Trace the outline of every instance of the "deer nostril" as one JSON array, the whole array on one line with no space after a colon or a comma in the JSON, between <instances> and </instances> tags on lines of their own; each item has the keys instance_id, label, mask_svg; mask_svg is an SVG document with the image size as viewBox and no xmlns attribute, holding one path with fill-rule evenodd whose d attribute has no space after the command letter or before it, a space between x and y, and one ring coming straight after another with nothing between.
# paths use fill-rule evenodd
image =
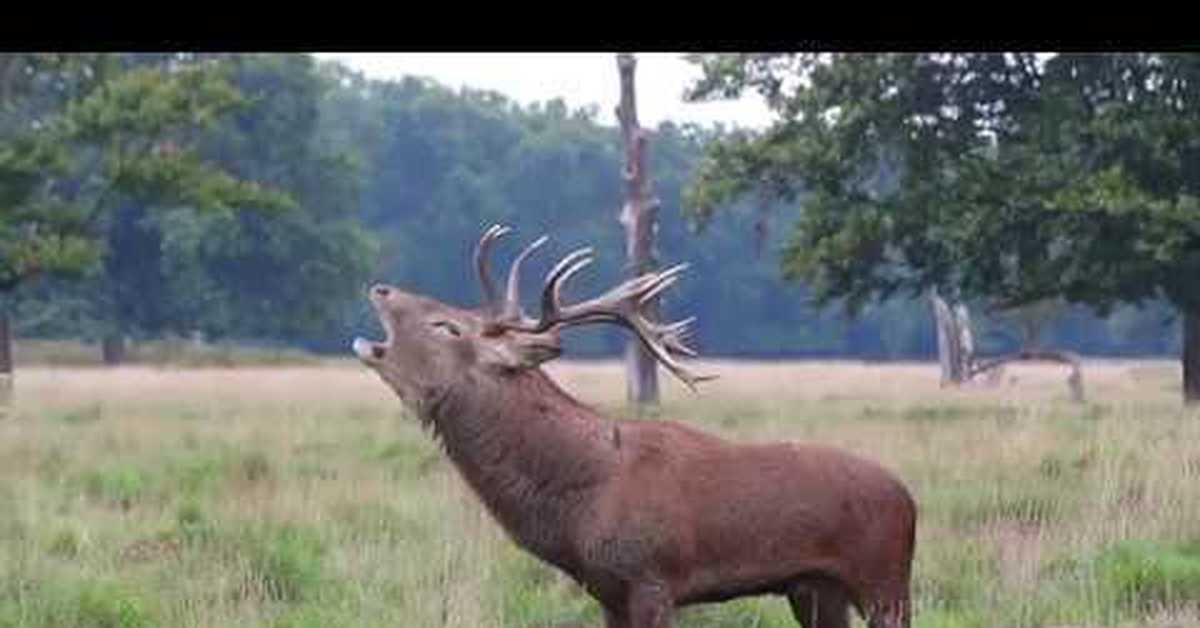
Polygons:
<instances>
[{"instance_id":1,"label":"deer nostril","mask_svg":"<svg viewBox=\"0 0 1200 628\"><path fill-rule=\"evenodd\" d=\"M376 286L374 289L374 293L381 298L389 296L390 290L385 286Z\"/></svg>"}]
</instances>

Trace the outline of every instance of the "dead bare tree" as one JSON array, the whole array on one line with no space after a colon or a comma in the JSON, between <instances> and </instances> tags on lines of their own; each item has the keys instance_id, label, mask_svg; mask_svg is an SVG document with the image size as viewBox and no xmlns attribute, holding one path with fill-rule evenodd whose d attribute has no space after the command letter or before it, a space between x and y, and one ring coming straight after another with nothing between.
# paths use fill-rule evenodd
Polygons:
<instances>
[{"instance_id":1,"label":"dead bare tree","mask_svg":"<svg viewBox=\"0 0 1200 628\"><path fill-rule=\"evenodd\" d=\"M616 112L625 146L625 167L623 173L625 188L625 202L619 214L619 221L625 229L627 269L629 277L636 277L655 270L657 263L654 249L659 201L651 197L646 150L648 132L640 127L636 110L635 79L636 58L629 54L617 54L617 61L620 79L620 100ZM654 358L641 343L631 339L626 346L626 358L627 399L639 408L659 401L657 373ZM646 315L651 321L658 318L657 298L652 298L645 306Z\"/></svg>"},{"instance_id":2,"label":"dead bare tree","mask_svg":"<svg viewBox=\"0 0 1200 628\"><path fill-rule=\"evenodd\" d=\"M507 229L493 226L481 238L474 256L486 303L477 310L460 309L389 285L372 286L368 296L387 334L382 343L356 338L352 347L361 361L374 370L439 441L463 478L516 544L568 574L602 605L607 628L666 628L678 606L765 594L787 595L798 622L809 628L846 627L850 607L855 607L873 628L909 627L910 570L915 540L916 506L904 484L882 466L843 451L808 443L738 444L671 420L616 420L569 396L539 366L561 354L559 331L569 327L603 323L626 327L657 361L691 387L703 379L677 360L694 353L685 344L690 320L663 324L646 318L644 306L678 279L683 265L629 279L599 297L564 305L561 286L593 260L590 248L563 257L546 275L537 319L524 314L518 291L520 265L546 238L535 241L514 258L503 297L490 276L487 250Z\"/></svg>"},{"instance_id":3,"label":"dead bare tree","mask_svg":"<svg viewBox=\"0 0 1200 628\"><path fill-rule=\"evenodd\" d=\"M970 320L969 312L965 304L956 301L952 306L941 296L936 288L931 288L929 294L935 321L937 336L939 361L941 368L941 386L957 385L969 380L971 367L974 360L974 340Z\"/></svg>"},{"instance_id":4,"label":"dead bare tree","mask_svg":"<svg viewBox=\"0 0 1200 628\"><path fill-rule=\"evenodd\" d=\"M1066 365L1069 369L1067 383L1072 402L1081 403L1085 401L1082 364L1081 358L1075 352L1043 348L1040 341L1045 325L1061 314L1064 306L1060 300L1046 300L1013 307L994 307L994 314L1006 319L1018 328L1020 337L1020 349L1010 354L981 359L973 362L968 377L973 377L998 371L1008 364L1015 362L1050 362Z\"/></svg>"},{"instance_id":5,"label":"dead bare tree","mask_svg":"<svg viewBox=\"0 0 1200 628\"><path fill-rule=\"evenodd\" d=\"M1018 351L1005 355L982 358L976 355L969 311L965 303L957 302L951 305L933 288L929 293L936 325L942 386L965 384L986 376L996 378L1005 366L1014 362L1051 362L1067 365L1070 369L1067 381L1072 401L1079 403L1084 401L1082 362L1078 355L1069 351L1046 349L1039 346L1039 339L1044 325L1061 312L1061 304L1056 302L1042 302L997 310L1000 315L1019 327L1022 347Z\"/></svg>"},{"instance_id":6,"label":"dead bare tree","mask_svg":"<svg viewBox=\"0 0 1200 628\"><path fill-rule=\"evenodd\" d=\"M1035 349L1023 349L1013 353L981 360L973 365L970 373L971 377L979 376L1000 368L1010 363L1019 361L1030 362L1037 361L1063 364L1071 368L1066 382L1073 402L1081 403L1085 400L1083 387L1082 362L1078 355L1070 351Z\"/></svg>"}]
</instances>

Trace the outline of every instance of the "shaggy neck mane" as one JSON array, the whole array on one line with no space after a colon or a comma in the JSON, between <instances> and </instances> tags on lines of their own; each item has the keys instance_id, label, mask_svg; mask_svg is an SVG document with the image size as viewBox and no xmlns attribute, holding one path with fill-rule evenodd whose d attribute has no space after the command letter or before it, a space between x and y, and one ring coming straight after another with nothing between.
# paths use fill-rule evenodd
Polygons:
<instances>
[{"instance_id":1,"label":"shaggy neck mane","mask_svg":"<svg viewBox=\"0 0 1200 628\"><path fill-rule=\"evenodd\" d=\"M443 390L429 391L419 413L470 486L515 541L549 561L567 570L574 561L564 536L591 490L608 477L616 464L619 439L615 422L569 396L540 369L531 369L500 380L467 376Z\"/></svg>"}]
</instances>

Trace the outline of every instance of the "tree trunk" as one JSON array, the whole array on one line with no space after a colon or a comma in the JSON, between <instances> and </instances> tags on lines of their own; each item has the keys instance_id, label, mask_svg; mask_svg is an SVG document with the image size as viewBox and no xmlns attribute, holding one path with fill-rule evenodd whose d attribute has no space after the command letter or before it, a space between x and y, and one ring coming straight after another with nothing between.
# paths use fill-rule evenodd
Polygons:
<instances>
[{"instance_id":1,"label":"tree trunk","mask_svg":"<svg viewBox=\"0 0 1200 628\"><path fill-rule=\"evenodd\" d=\"M624 140L626 162L623 174L626 200L618 219L626 231L627 272L631 278L655 270L654 241L658 201L649 198L649 180L646 169L646 150L647 132L640 127L637 116L634 84L635 58L628 54L617 54L617 61L620 78L620 103L616 111ZM656 361L637 338L631 338L626 347L627 399L639 407L659 402ZM646 319L657 320L657 297L643 306Z\"/></svg>"},{"instance_id":2,"label":"tree trunk","mask_svg":"<svg viewBox=\"0 0 1200 628\"><path fill-rule=\"evenodd\" d=\"M934 314L937 337L939 362L941 367L941 386L958 385L969 379L971 365L974 359L974 344L970 324L969 313L965 305L961 303L951 307L934 287L930 292L930 298Z\"/></svg>"},{"instance_id":3,"label":"tree trunk","mask_svg":"<svg viewBox=\"0 0 1200 628\"><path fill-rule=\"evenodd\" d=\"M1183 311L1183 349L1182 354L1183 388L1184 402L1188 404L1200 403L1200 306L1193 306Z\"/></svg>"},{"instance_id":4,"label":"tree trunk","mask_svg":"<svg viewBox=\"0 0 1200 628\"><path fill-rule=\"evenodd\" d=\"M940 382L943 387L955 381L955 361L950 344L953 336L950 332L951 326L949 322L949 309L944 300L937 294L936 290L930 290L930 301L934 316L938 359L940 367L941 377Z\"/></svg>"},{"instance_id":5,"label":"tree trunk","mask_svg":"<svg viewBox=\"0 0 1200 628\"><path fill-rule=\"evenodd\" d=\"M119 333L114 333L105 336L102 340L101 351L102 349L102 358L105 365L112 366L120 365L125 361L126 355L126 343L124 335Z\"/></svg>"},{"instance_id":6,"label":"tree trunk","mask_svg":"<svg viewBox=\"0 0 1200 628\"><path fill-rule=\"evenodd\" d=\"M957 345L959 353L958 368L965 379L970 379L970 370L975 361L975 348L969 312L965 303L958 302L953 308L954 330L957 334L958 341Z\"/></svg>"},{"instance_id":7,"label":"tree trunk","mask_svg":"<svg viewBox=\"0 0 1200 628\"><path fill-rule=\"evenodd\" d=\"M9 314L4 305L0 303L0 418L5 417L12 400L13 390L13 361L11 329Z\"/></svg>"}]
</instances>

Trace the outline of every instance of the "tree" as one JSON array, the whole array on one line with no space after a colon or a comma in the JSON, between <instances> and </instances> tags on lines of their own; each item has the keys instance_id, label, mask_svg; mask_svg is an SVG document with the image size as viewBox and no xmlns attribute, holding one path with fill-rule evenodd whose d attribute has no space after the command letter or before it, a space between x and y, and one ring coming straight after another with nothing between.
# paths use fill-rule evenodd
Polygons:
<instances>
[{"instance_id":1,"label":"tree","mask_svg":"<svg viewBox=\"0 0 1200 628\"><path fill-rule=\"evenodd\" d=\"M930 290L930 300L937 332L939 361L942 377L942 386L962 383L970 379L975 358L974 337L968 309L964 303L957 303L952 306L941 297L935 288Z\"/></svg>"},{"instance_id":2,"label":"tree","mask_svg":"<svg viewBox=\"0 0 1200 628\"><path fill-rule=\"evenodd\" d=\"M787 203L800 202L804 206L782 259L786 278L806 280L818 305L841 300L853 314L871 300L885 301L897 292L907 291L911 299L928 292L937 330L944 383L957 383L969 378L973 349L965 292L960 284L959 241L944 229L974 201L960 183L975 173L973 161L988 159L990 126L1001 121L987 118L986 102L1021 97L1024 85L1020 71L997 55L754 55L697 57L706 75L693 89L692 98L737 94L748 88L759 90L775 113L778 121L762 135L739 130L711 143L687 198L691 211L703 226L717 206L743 196L760 195ZM984 77L967 90L954 89L970 71Z\"/></svg>"},{"instance_id":3,"label":"tree","mask_svg":"<svg viewBox=\"0 0 1200 628\"><path fill-rule=\"evenodd\" d=\"M113 261L104 239L116 211L151 205L206 207L218 212L245 205L283 209L292 203L285 194L239 179L202 159L193 148L198 135L242 101L217 62L192 59L189 55L4 55L0 68L6 141L0 153L0 227L6 236L0 250L0 293L7 304L17 288L28 280L46 274L85 274ZM0 332L0 355L8 356L11 338ZM0 367L11 373L11 362Z\"/></svg>"},{"instance_id":4,"label":"tree","mask_svg":"<svg viewBox=\"0 0 1200 628\"><path fill-rule=\"evenodd\" d=\"M1200 99L1200 54L1127 54L1091 55L1071 54L1049 59L1043 73L1045 101L1039 112L1043 125L1029 125L1018 147L1043 154L1039 161L1053 159L1063 185L1038 196L1045 200L1038 218L1047 221L1041 229L1068 236L1053 238L1046 245L1046 258L1026 277L1008 277L1004 298L1024 302L1057 294L1109 311L1117 301L1144 302L1161 298L1171 303L1181 315L1183 332L1183 396L1187 402L1200 402L1200 285L1194 279L1200 275ZM1008 217L1001 215L994 220L1003 226Z\"/></svg>"},{"instance_id":5,"label":"tree","mask_svg":"<svg viewBox=\"0 0 1200 628\"><path fill-rule=\"evenodd\" d=\"M127 205L113 212L106 233L109 255L92 287L98 298L94 318L119 339L132 331L149 336L201 332L209 337L231 336L274 340L323 329L340 315L344 302L356 295L373 260L373 242L359 225L357 217L360 176L352 156L329 151L317 138L321 101L331 84L307 55L238 55L220 59L243 104L223 117L196 141L196 151L210 162L242 179L258 181L288 193L288 211L279 213L245 198L247 204L218 211L204 205L155 207L145 204Z\"/></svg>"},{"instance_id":6,"label":"tree","mask_svg":"<svg viewBox=\"0 0 1200 628\"><path fill-rule=\"evenodd\" d=\"M1060 55L1044 61L1031 54L802 54L699 56L705 75L692 91L691 98L734 95L751 88L765 96L777 119L763 134L738 133L712 145L688 198L700 218L731 199L760 190L803 206L785 256L785 273L807 280L821 302L843 300L852 309L903 289L913 293L933 287L953 300L982 299L1001 309L1056 297L1106 310L1114 304L1164 297L1185 313L1184 392L1188 400L1200 399L1200 340L1193 331L1200 291L1188 278L1196 276L1200 218L1196 203L1197 143L1197 64L1195 55Z\"/></svg>"},{"instance_id":7,"label":"tree","mask_svg":"<svg viewBox=\"0 0 1200 628\"><path fill-rule=\"evenodd\" d=\"M229 118L249 106L249 101L233 81L233 61L219 56L132 55L122 60L127 70L69 109L66 116L89 140L108 179L99 183L103 191L97 202L96 232L103 245L103 262L89 285L95 318L101 330L104 361L114 365L124 360L126 335L139 328L162 332L178 320L165 293L170 289L169 278L159 260L167 238L160 226L173 224L172 213L195 211L210 214L213 220L234 219L245 207L269 212L295 208L294 199L278 186L263 187L261 177L243 176L200 149L204 141Z\"/></svg>"},{"instance_id":8,"label":"tree","mask_svg":"<svg viewBox=\"0 0 1200 628\"><path fill-rule=\"evenodd\" d=\"M11 312L13 291L29 278L45 273L77 273L95 263L98 252L86 234L87 214L78 206L62 199L63 187L59 180L68 169L69 154L53 132L56 123L55 114L72 96L90 87L97 73L92 66L98 58L48 54L6 54L0 54L0 132L5 140L0 146L0 406L10 396L12 387Z\"/></svg>"},{"instance_id":9,"label":"tree","mask_svg":"<svg viewBox=\"0 0 1200 628\"><path fill-rule=\"evenodd\" d=\"M630 277L636 277L655 270L657 264L654 247L659 201L650 197L651 182L647 168L646 147L649 134L640 127L636 109L635 80L636 59L631 54L617 54L617 62L620 79L620 100L616 112L625 146L625 163L622 173L625 186L625 201L618 218L625 230L627 269ZM639 407L659 402L656 360L638 339L629 339L626 348L627 399ZM643 304L648 320L657 320L657 298Z\"/></svg>"}]
</instances>

